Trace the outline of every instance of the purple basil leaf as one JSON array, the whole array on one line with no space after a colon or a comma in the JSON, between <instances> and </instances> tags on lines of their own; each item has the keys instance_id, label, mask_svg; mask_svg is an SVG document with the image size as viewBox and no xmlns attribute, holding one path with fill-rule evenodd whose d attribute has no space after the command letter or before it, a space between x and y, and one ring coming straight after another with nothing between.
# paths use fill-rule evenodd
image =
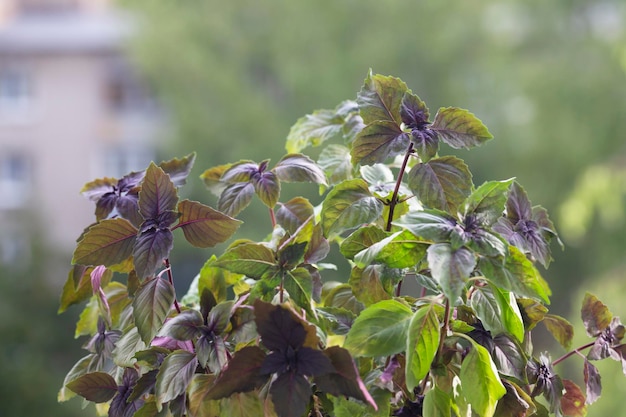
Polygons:
<instances>
[{"instance_id":1,"label":"purple basil leaf","mask_svg":"<svg viewBox=\"0 0 626 417\"><path fill-rule=\"evenodd\" d=\"M152 276L155 272L162 264L164 259L168 257L170 252L173 247L173 233L168 229L151 229L140 234L136 241L133 253L135 269L140 278L144 278L148 276Z\"/></svg>"},{"instance_id":2,"label":"purple basil leaf","mask_svg":"<svg viewBox=\"0 0 626 417\"><path fill-rule=\"evenodd\" d=\"M435 131L425 128L427 129L412 129L410 138L418 155L423 162L427 162L437 154L439 147L439 137Z\"/></svg>"},{"instance_id":3,"label":"purple basil leaf","mask_svg":"<svg viewBox=\"0 0 626 417\"><path fill-rule=\"evenodd\" d=\"M255 192L255 189L253 184L246 182L240 182L232 184L225 188L220 196L218 203L218 210L229 216L235 216L238 214L249 205Z\"/></svg>"},{"instance_id":4,"label":"purple basil leaf","mask_svg":"<svg viewBox=\"0 0 626 417\"><path fill-rule=\"evenodd\" d=\"M114 379L108 373L102 372L93 372L82 375L66 384L67 388L80 395L89 401L96 403L106 402L113 398L117 391L118 387Z\"/></svg>"},{"instance_id":5,"label":"purple basil leaf","mask_svg":"<svg viewBox=\"0 0 626 417\"><path fill-rule=\"evenodd\" d=\"M203 288L202 294L200 296L200 306L201 316L205 325L207 322L207 318L210 311L218 304L213 293L209 288Z\"/></svg>"},{"instance_id":6,"label":"purple basil leaf","mask_svg":"<svg viewBox=\"0 0 626 417\"><path fill-rule=\"evenodd\" d=\"M277 374L281 374L289 370L290 362L291 357L295 357L296 353L293 348L288 346L285 351L277 350L268 354L260 368L260 373L263 375Z\"/></svg>"},{"instance_id":7,"label":"purple basil leaf","mask_svg":"<svg viewBox=\"0 0 626 417\"><path fill-rule=\"evenodd\" d=\"M98 221L108 218L112 212L116 209L117 200L120 198L118 194L114 192L108 192L96 201L96 209L95 214Z\"/></svg>"},{"instance_id":8,"label":"purple basil leaf","mask_svg":"<svg viewBox=\"0 0 626 417\"><path fill-rule=\"evenodd\" d=\"M421 128L428 123L429 116L429 111L425 104L418 96L407 91L403 95L400 108L400 113L402 121L408 128L415 129Z\"/></svg>"},{"instance_id":9,"label":"purple basil leaf","mask_svg":"<svg viewBox=\"0 0 626 417\"><path fill-rule=\"evenodd\" d=\"M288 154L281 159L272 170L281 181L290 182L311 182L326 185L326 177L322 168L314 161L307 156L302 154Z\"/></svg>"},{"instance_id":10,"label":"purple basil leaf","mask_svg":"<svg viewBox=\"0 0 626 417\"><path fill-rule=\"evenodd\" d=\"M252 178L251 182L253 185L256 193L266 206L273 208L278 201L281 188L280 183L275 173L271 171L266 171L259 174L255 174Z\"/></svg>"},{"instance_id":11,"label":"purple basil leaf","mask_svg":"<svg viewBox=\"0 0 626 417\"><path fill-rule=\"evenodd\" d=\"M261 375L260 368L266 356L262 349L256 346L247 346L236 352L232 359L228 362L228 367L219 375L214 384L206 394L206 399L218 399L227 397L234 393L250 391L263 385L267 380L266 376Z\"/></svg>"},{"instance_id":12,"label":"purple basil leaf","mask_svg":"<svg viewBox=\"0 0 626 417\"><path fill-rule=\"evenodd\" d=\"M278 203L278 207L275 213L277 223L283 227L288 233L292 234L314 214L314 208L308 200L302 197L297 197L285 203Z\"/></svg>"},{"instance_id":13,"label":"purple basil leaf","mask_svg":"<svg viewBox=\"0 0 626 417\"><path fill-rule=\"evenodd\" d=\"M158 373L158 369L154 369L147 372L140 377L132 389L126 401L134 401L141 398L146 394L153 390L156 383L156 378ZM165 355L162 356L165 357Z\"/></svg>"},{"instance_id":14,"label":"purple basil leaf","mask_svg":"<svg viewBox=\"0 0 626 417\"><path fill-rule=\"evenodd\" d=\"M592 404L600 397L602 389L601 376L597 368L587 360L585 360L584 367L584 378L586 389L586 404Z\"/></svg>"},{"instance_id":15,"label":"purple basil leaf","mask_svg":"<svg viewBox=\"0 0 626 417\"><path fill-rule=\"evenodd\" d=\"M247 161L240 161L230 166L221 176L220 181L230 183L249 182L254 174L259 173L260 169L259 164L255 163L256 162L245 160Z\"/></svg>"},{"instance_id":16,"label":"purple basil leaf","mask_svg":"<svg viewBox=\"0 0 626 417\"><path fill-rule=\"evenodd\" d=\"M603 331L609 327L612 321L613 317L607 306L603 303L594 295L590 293L586 293L582 303L581 312L581 317L587 332L590 337L598 337Z\"/></svg>"},{"instance_id":17,"label":"purple basil leaf","mask_svg":"<svg viewBox=\"0 0 626 417\"><path fill-rule=\"evenodd\" d=\"M185 184L195 161L196 155L194 152L180 159L176 158L166 161L161 162L159 166L165 173L169 175L170 179L177 188Z\"/></svg>"},{"instance_id":18,"label":"purple basil leaf","mask_svg":"<svg viewBox=\"0 0 626 417\"><path fill-rule=\"evenodd\" d=\"M399 126L394 122L386 121L377 121L368 125L358 134L353 143L351 153L353 164L370 165L377 163L384 163L389 159L401 154L405 153L410 142L409 134L401 130Z\"/></svg>"},{"instance_id":19,"label":"purple basil leaf","mask_svg":"<svg viewBox=\"0 0 626 417\"><path fill-rule=\"evenodd\" d=\"M323 352L330 360L334 368L334 371L321 375L316 376L314 379L319 389L336 396L348 396L359 400L370 405L377 410L377 405L369 393L360 377L354 361L346 349L336 346L332 346Z\"/></svg>"},{"instance_id":20,"label":"purple basil leaf","mask_svg":"<svg viewBox=\"0 0 626 417\"><path fill-rule=\"evenodd\" d=\"M122 383L118 388L118 392L111 402L108 415L110 417L132 417L137 410L143 405L144 401L140 399L130 402L128 401L134 387L138 380L138 376L137 371L132 368L125 368Z\"/></svg>"},{"instance_id":21,"label":"purple basil leaf","mask_svg":"<svg viewBox=\"0 0 626 417\"><path fill-rule=\"evenodd\" d=\"M310 401L312 392L310 384L303 376L291 372L287 372L280 375L272 384L270 390L276 412L279 417L301 417L305 412Z\"/></svg>"},{"instance_id":22,"label":"purple basil leaf","mask_svg":"<svg viewBox=\"0 0 626 417\"><path fill-rule=\"evenodd\" d=\"M296 358L297 373L308 376L316 376L332 372L335 370L330 360L322 351L306 347L302 347L297 351Z\"/></svg>"},{"instance_id":23,"label":"purple basil leaf","mask_svg":"<svg viewBox=\"0 0 626 417\"><path fill-rule=\"evenodd\" d=\"M295 350L302 346L307 335L303 324L296 320L293 313L287 309L279 306L275 306L258 300L254 302L255 314L255 320L258 332L261 337L261 343L270 350L286 351L289 346Z\"/></svg>"},{"instance_id":24,"label":"purple basil leaf","mask_svg":"<svg viewBox=\"0 0 626 417\"><path fill-rule=\"evenodd\" d=\"M139 206L140 212L144 219L154 219L166 211L171 211L175 210L178 202L178 197L176 188L166 173L152 162L146 171L141 190L139 194Z\"/></svg>"},{"instance_id":25,"label":"purple basil leaf","mask_svg":"<svg viewBox=\"0 0 626 417\"><path fill-rule=\"evenodd\" d=\"M139 207L138 202L139 200L137 192L131 192L117 198L115 202L115 211L122 217L128 220L137 227L141 224L144 220L139 211Z\"/></svg>"},{"instance_id":26,"label":"purple basil leaf","mask_svg":"<svg viewBox=\"0 0 626 417\"><path fill-rule=\"evenodd\" d=\"M532 208L530 200L529 200L526 192L517 182L513 182L509 190L509 194L506 205L506 214L513 224L515 224L520 220L528 220L532 218Z\"/></svg>"}]
</instances>

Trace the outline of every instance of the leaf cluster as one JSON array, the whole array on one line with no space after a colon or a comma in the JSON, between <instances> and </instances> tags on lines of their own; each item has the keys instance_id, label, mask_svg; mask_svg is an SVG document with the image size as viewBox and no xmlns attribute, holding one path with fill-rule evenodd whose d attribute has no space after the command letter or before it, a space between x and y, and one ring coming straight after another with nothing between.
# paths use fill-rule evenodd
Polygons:
<instances>
[{"instance_id":1,"label":"leaf cluster","mask_svg":"<svg viewBox=\"0 0 626 417\"><path fill-rule=\"evenodd\" d=\"M178 190L189 174L196 155L164 162L118 180L104 178L87 184L82 192L96 204L96 221L79 238L59 309L88 301L75 330L77 336L88 336L87 354L69 371L58 399L66 400L78 394L109 416L259 416L298 417L307 415L358 416L582 416L601 393L601 378L592 362L609 358L619 361L626 373L625 327L596 296L588 294L583 301L582 321L592 342L572 350L573 325L547 310L552 294L537 265L547 268L551 261L551 240L561 243L545 208L533 206L523 187L513 179L488 181L477 186L466 163L456 156L439 154L443 144L455 149L476 147L493 138L485 125L471 112L456 107L440 108L431 120L429 108L399 79L370 72L355 100L345 101L332 110L320 110L298 120L287 136L287 155L270 169L270 162L246 160L207 169L201 176L209 190L218 195L217 210L196 201L179 201ZM173 230L182 229L185 238L196 247L209 247L228 240L241 224L234 217L246 208L255 194L269 209L270 234L264 241L234 240L221 255L209 258L179 303L169 258L173 245ZM569 353L557 359L533 350L532 331L541 323ZM344 283L323 280L324 270L334 266L323 262L335 244L352 268ZM281 186L293 182L318 183L322 200L316 205L303 196L280 202ZM582 356L585 391L556 372L554 366L571 357ZM301 152L310 146L323 146L316 162ZM414 294L402 290L405 280L415 280L420 290ZM125 278L113 281L114 271Z\"/></svg>"}]
</instances>

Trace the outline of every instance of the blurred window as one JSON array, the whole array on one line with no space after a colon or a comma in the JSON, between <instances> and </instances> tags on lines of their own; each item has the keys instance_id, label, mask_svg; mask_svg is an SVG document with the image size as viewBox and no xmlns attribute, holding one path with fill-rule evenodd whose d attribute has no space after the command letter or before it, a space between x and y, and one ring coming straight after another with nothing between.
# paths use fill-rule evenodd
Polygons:
<instances>
[{"instance_id":1,"label":"blurred window","mask_svg":"<svg viewBox=\"0 0 626 417\"><path fill-rule=\"evenodd\" d=\"M0 209L17 209L22 207L26 204L31 191L31 165L28 157L21 153L9 152L4 153L0 153Z\"/></svg>"},{"instance_id":2,"label":"blurred window","mask_svg":"<svg viewBox=\"0 0 626 417\"><path fill-rule=\"evenodd\" d=\"M27 116L29 112L33 95L32 75L28 70L18 67L5 67L0 69L0 116L4 119L13 119L17 117L21 118Z\"/></svg>"}]
</instances>

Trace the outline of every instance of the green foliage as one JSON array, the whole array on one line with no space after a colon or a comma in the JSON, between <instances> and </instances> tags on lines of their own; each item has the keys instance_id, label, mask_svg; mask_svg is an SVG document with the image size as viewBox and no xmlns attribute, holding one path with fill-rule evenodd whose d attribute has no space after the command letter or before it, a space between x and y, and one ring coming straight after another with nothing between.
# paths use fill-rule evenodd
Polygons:
<instances>
[{"instance_id":1,"label":"green foliage","mask_svg":"<svg viewBox=\"0 0 626 417\"><path fill-rule=\"evenodd\" d=\"M300 152L311 146L325 146L317 162L302 153L288 153L270 170L268 159L259 163L245 160L208 169L201 175L208 189L218 195L218 210L194 201L179 201L178 192L196 159L192 156L155 165L119 180L103 179L88 184L84 190L96 204L96 223L79 239L59 310L90 299L77 326L77 334L92 337L85 346L89 353L69 371L59 398L64 401L76 393L89 401L108 404L108 416L212 416L217 415L299 417L306 415L365 416L425 416L586 415L586 406L601 394L600 373L590 362L610 358L626 364L625 328L600 300L588 293L583 300L582 321L592 341L553 361L547 353L533 351L532 331L541 321L566 350L572 344L573 326L562 317L548 313L551 290L534 265L551 262L550 242L559 238L544 208L532 206L524 189L515 180L487 181L476 188L469 167L459 157L439 156L440 142L453 148L473 148L493 138L482 122L469 111L453 107L440 109L431 122L428 107L399 79L369 72L355 102L344 102L333 110L321 110L298 120L287 138L288 152ZM269 236L262 241L234 240L220 256L210 257L179 304L169 257L177 227L191 244L205 248L230 239L241 223L232 218L246 208L255 194L269 210ZM324 262L335 242L352 267L347 283L323 282ZM322 201L315 205L303 196L280 202L282 187L291 182L311 182L321 186ZM584 357L585 390L556 373L553 366L576 354ZM415 276L421 287L420 293L403 294L402 283ZM121 273L127 280L111 281L111 271Z\"/></svg>"}]
</instances>

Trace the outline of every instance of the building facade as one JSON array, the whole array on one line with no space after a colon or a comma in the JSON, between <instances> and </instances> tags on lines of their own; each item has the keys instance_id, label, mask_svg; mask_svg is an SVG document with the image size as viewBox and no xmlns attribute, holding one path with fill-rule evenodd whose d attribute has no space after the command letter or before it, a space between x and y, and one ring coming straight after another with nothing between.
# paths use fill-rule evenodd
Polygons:
<instances>
[{"instance_id":1,"label":"building facade","mask_svg":"<svg viewBox=\"0 0 626 417\"><path fill-rule=\"evenodd\" d=\"M154 157L162 121L162 114L147 88L138 78L124 53L125 44L132 32L132 21L103 0L2 0L0 9L0 263L27 262L32 235L42 239L45 245L61 252L70 252L83 228L93 221L93 204L78 194L84 183L99 177L118 177L130 171L144 168Z\"/></svg>"}]
</instances>

